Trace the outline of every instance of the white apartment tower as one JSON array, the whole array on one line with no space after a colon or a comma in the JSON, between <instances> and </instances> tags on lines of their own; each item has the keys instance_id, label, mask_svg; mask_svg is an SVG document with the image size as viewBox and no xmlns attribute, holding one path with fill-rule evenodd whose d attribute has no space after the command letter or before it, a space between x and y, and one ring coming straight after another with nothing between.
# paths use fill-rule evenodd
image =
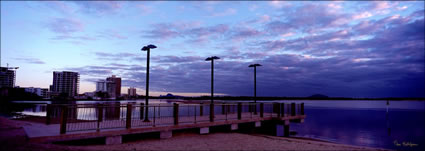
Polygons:
<instances>
[{"instance_id":1,"label":"white apartment tower","mask_svg":"<svg viewBox=\"0 0 425 151\"><path fill-rule=\"evenodd\" d=\"M77 72L64 71L60 72L56 71L54 72L53 73L53 79L52 92L61 95L59 94L64 94L69 97L73 97L78 95L79 89L79 73Z\"/></svg>"}]
</instances>

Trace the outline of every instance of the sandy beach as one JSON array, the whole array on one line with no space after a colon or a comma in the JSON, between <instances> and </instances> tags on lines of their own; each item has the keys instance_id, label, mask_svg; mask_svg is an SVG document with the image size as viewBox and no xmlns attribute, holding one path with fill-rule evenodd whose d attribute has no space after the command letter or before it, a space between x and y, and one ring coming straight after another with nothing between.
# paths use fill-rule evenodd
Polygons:
<instances>
[{"instance_id":1,"label":"sandy beach","mask_svg":"<svg viewBox=\"0 0 425 151\"><path fill-rule=\"evenodd\" d=\"M194 133L179 133L173 134L173 137L168 139L159 139L151 138L127 142L119 145L92 145L76 146L52 144L29 143L22 126L32 123L31 122L25 121L9 120L0 116L0 150L6 150L11 151L16 150L20 151L21 150L384 150L382 149L356 146L332 143L323 141L299 138L288 138L271 136L259 134L248 134L232 132L218 132L205 135L201 135Z\"/></svg>"}]
</instances>

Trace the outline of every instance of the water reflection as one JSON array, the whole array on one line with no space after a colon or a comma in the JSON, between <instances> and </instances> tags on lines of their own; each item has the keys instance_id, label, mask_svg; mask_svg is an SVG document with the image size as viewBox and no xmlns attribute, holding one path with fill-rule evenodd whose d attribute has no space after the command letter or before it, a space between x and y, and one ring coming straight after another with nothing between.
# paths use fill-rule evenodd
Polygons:
<instances>
[{"instance_id":1,"label":"water reflection","mask_svg":"<svg viewBox=\"0 0 425 151\"><path fill-rule=\"evenodd\" d=\"M367 101L364 101L348 109L348 105L342 105L339 101L334 107L324 107L316 102L312 103L306 102L305 105L307 118L303 124L292 124L291 130L297 131L299 136L321 139L339 143L356 145L403 150L424 150L425 140L424 134L425 120L424 102L416 101L405 101L401 102L395 101L380 101L382 102L371 101L371 106L365 106ZM399 146L394 145L395 139L399 142L414 143L419 146L410 147L401 145ZM334 101L328 101L327 105ZM353 105L353 102L348 103ZM376 105L381 104L381 106Z\"/></svg>"}]
</instances>

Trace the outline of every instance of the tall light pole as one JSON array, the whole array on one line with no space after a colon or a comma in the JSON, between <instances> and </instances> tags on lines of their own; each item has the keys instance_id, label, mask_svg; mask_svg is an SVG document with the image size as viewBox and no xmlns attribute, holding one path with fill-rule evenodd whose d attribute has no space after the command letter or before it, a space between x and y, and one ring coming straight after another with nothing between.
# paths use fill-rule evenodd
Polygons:
<instances>
[{"instance_id":1,"label":"tall light pole","mask_svg":"<svg viewBox=\"0 0 425 151\"><path fill-rule=\"evenodd\" d=\"M250 67L254 67L254 103L256 103L256 67L259 66L263 66L259 64L252 64L248 66Z\"/></svg>"},{"instance_id":2,"label":"tall light pole","mask_svg":"<svg viewBox=\"0 0 425 151\"><path fill-rule=\"evenodd\" d=\"M150 44L150 45L145 46L140 50L145 51L147 51L147 59L146 76L146 88L145 92L146 90L145 101L146 106L145 113L145 117L144 122L149 122L148 115L148 104L149 100L148 102L149 96L149 73L150 57L150 49L153 49L158 48L154 45Z\"/></svg>"},{"instance_id":3,"label":"tall light pole","mask_svg":"<svg viewBox=\"0 0 425 151\"><path fill-rule=\"evenodd\" d=\"M207 61L211 61L211 104L214 104L213 96L214 92L214 60L216 59L220 59L220 58L216 56L211 56L213 57L209 57L204 60Z\"/></svg>"}]
</instances>

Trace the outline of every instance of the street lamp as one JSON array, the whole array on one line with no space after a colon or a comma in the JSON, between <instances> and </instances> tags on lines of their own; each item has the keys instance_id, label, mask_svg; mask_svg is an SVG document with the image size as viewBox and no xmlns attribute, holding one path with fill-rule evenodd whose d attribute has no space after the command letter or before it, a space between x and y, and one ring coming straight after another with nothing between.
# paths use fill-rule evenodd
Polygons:
<instances>
[{"instance_id":1,"label":"street lamp","mask_svg":"<svg viewBox=\"0 0 425 151\"><path fill-rule=\"evenodd\" d=\"M211 104L215 103L214 102L213 100L214 86L214 60L216 59L220 59L220 58L216 56L211 56L213 57L209 57L204 60L207 61L211 61Z\"/></svg>"},{"instance_id":2,"label":"street lamp","mask_svg":"<svg viewBox=\"0 0 425 151\"><path fill-rule=\"evenodd\" d=\"M146 77L146 86L145 105L146 103L145 117L144 122L149 122L148 115L148 106L149 90L149 73L150 57L150 49L153 49L158 48L154 45L150 44L150 45L145 46L140 50L145 51L147 51L147 60Z\"/></svg>"},{"instance_id":3,"label":"street lamp","mask_svg":"<svg viewBox=\"0 0 425 151\"><path fill-rule=\"evenodd\" d=\"M255 106L254 110L255 114L257 114L257 110L256 103L257 100L256 95L256 67L259 66L263 66L259 64L252 64L248 66L250 67L254 67L254 100Z\"/></svg>"},{"instance_id":4,"label":"street lamp","mask_svg":"<svg viewBox=\"0 0 425 151\"><path fill-rule=\"evenodd\" d=\"M259 64L252 64L248 66L250 67L254 67L254 103L256 103L256 67L259 66L263 66Z\"/></svg>"}]
</instances>

